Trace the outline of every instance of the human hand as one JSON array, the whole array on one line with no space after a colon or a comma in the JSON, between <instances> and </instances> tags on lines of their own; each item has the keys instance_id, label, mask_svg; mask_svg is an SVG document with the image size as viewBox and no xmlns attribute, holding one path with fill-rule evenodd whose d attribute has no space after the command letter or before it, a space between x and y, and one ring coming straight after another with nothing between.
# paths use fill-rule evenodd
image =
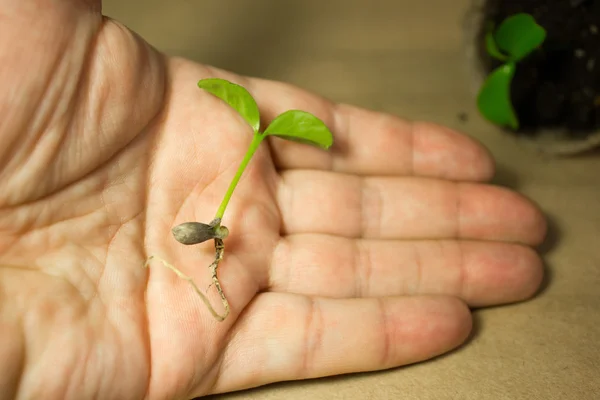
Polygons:
<instances>
[{"instance_id":1,"label":"human hand","mask_svg":"<svg viewBox=\"0 0 600 400\"><path fill-rule=\"evenodd\" d=\"M493 175L493 164L487 152L469 138L433 124L407 122L394 117L328 101L285 84L241 77L180 59L165 58L119 24L101 19L99 3L91 0L54 1L42 14L38 9L48 2L1 0L0 49L0 109L4 117L0 125L0 337L1 398L186 398L258 386L272 382L389 368L428 359L461 345L471 330L469 307L497 305L527 299L538 289L542 274L541 260L531 247L542 240L546 229L542 215L529 201L510 191L485 184ZM159 255L189 275L203 288L210 282L207 267L214 257L210 243L186 248L173 239L170 228L184 221L210 221L251 139L251 130L234 110L196 87L197 80L215 76L242 84L255 96L266 122L287 109L301 109L319 116L333 131L336 145L328 152L276 139L259 149L236 190L223 221L231 230L219 275L233 311L224 322L216 322L187 283L160 266L143 269L147 256Z\"/></svg>"}]
</instances>

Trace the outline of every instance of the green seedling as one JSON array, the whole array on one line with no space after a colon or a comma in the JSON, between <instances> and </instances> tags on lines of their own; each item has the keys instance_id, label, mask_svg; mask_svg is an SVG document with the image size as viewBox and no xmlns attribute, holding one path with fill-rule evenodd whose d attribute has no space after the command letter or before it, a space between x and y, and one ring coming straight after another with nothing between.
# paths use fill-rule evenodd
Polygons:
<instances>
[{"instance_id":1,"label":"green seedling","mask_svg":"<svg viewBox=\"0 0 600 400\"><path fill-rule=\"evenodd\" d=\"M491 25L485 37L486 50L490 56L504 63L492 71L485 81L478 94L477 105L480 112L487 120L500 126L509 127L515 130L519 129L519 121L512 105L510 95L511 83L517 67L517 63L526 57L543 43L546 37L546 30L536 23L535 19L530 14L519 13L505 19L495 31Z\"/></svg>"},{"instance_id":2,"label":"green seedling","mask_svg":"<svg viewBox=\"0 0 600 400\"><path fill-rule=\"evenodd\" d=\"M224 308L224 314L218 314L205 296L191 279L172 265L160 258L151 256L146 263L147 267L152 259L157 258L166 267L172 270L181 278L189 282L205 304L215 319L222 322L229 313L230 307L217 276L217 269L224 256L224 240L229 234L229 230L221 224L226 209L234 191L244 171L261 143L270 136L312 145L327 150L333 143L333 135L322 121L308 112L297 110L290 110L281 114L272 121L264 131L260 131L260 114L257 104L249 92L241 86L222 79L205 79L198 82L200 88L222 100L239 113L251 127L253 131L253 137L248 149L212 221L207 224L199 222L186 222L176 226L172 230L172 234L177 241L185 245L193 245L213 239L215 244L215 259L209 267L211 274L212 282L219 294Z\"/></svg>"}]
</instances>

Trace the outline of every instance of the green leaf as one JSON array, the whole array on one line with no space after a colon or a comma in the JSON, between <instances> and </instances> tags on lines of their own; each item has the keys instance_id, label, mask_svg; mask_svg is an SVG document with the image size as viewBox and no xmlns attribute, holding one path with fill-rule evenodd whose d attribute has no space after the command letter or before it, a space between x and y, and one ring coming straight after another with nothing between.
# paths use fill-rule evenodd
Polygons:
<instances>
[{"instance_id":1,"label":"green leaf","mask_svg":"<svg viewBox=\"0 0 600 400\"><path fill-rule=\"evenodd\" d=\"M307 112L296 110L291 110L283 113L273 120L264 132L264 136L268 135L280 137L284 139L312 145L327 149L333 144L333 135L322 121L313 115Z\"/></svg>"},{"instance_id":2,"label":"green leaf","mask_svg":"<svg viewBox=\"0 0 600 400\"><path fill-rule=\"evenodd\" d=\"M486 34L485 39L486 49L489 55L501 61L506 61L509 57L502 53L500 49L499 49L495 40L493 32L490 31Z\"/></svg>"},{"instance_id":3,"label":"green leaf","mask_svg":"<svg viewBox=\"0 0 600 400\"><path fill-rule=\"evenodd\" d=\"M211 78L201 80L197 83L199 87L220 98L237 111L251 126L255 133L260 129L260 116L257 104L249 92L243 87L223 79Z\"/></svg>"},{"instance_id":4,"label":"green leaf","mask_svg":"<svg viewBox=\"0 0 600 400\"><path fill-rule=\"evenodd\" d=\"M519 126L519 122L512 106L510 95L510 90L511 82L515 72L516 64L511 62L503 65L494 70L487 78L479 93L477 100L478 109L485 118L493 123L502 126L507 126L516 130Z\"/></svg>"},{"instance_id":5,"label":"green leaf","mask_svg":"<svg viewBox=\"0 0 600 400\"><path fill-rule=\"evenodd\" d=\"M519 13L505 19L494 34L495 41L499 49L508 54L510 61L516 62L522 59L543 43L546 37L546 32L544 28L537 24L535 20L531 15L524 13Z\"/></svg>"}]
</instances>

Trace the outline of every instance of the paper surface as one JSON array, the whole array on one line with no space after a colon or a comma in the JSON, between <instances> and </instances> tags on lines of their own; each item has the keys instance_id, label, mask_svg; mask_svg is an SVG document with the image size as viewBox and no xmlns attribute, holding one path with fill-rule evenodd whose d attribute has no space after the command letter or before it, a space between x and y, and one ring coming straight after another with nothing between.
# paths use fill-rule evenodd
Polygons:
<instances>
[{"instance_id":1,"label":"paper surface","mask_svg":"<svg viewBox=\"0 0 600 400\"><path fill-rule=\"evenodd\" d=\"M260 0L221 1L104 0L104 13L125 23L160 50L246 74L291 82L336 100L385 111L407 118L434 121L462 131L485 143L497 159L498 171L495 182L518 190L535 200L551 218L550 241L544 246L549 284L538 297L525 303L477 311L475 315L475 337L459 350L429 362L388 371L274 385L254 390L216 397L220 399L344 399L353 400L384 399L539 400L566 399L583 400L600 399L600 152L582 157L558 160L537 155L488 125L477 115L469 70L464 54L462 20L470 2L466 0L394 0L370 2L358 0ZM465 112L469 119L463 123L457 116Z\"/></svg>"}]
</instances>

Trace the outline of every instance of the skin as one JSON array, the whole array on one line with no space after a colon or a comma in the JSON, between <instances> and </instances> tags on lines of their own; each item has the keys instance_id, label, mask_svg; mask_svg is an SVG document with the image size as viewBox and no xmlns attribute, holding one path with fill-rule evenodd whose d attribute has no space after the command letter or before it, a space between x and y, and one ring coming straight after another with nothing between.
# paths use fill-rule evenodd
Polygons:
<instances>
[{"instance_id":1,"label":"skin","mask_svg":"<svg viewBox=\"0 0 600 400\"><path fill-rule=\"evenodd\" d=\"M210 67L163 56L117 22L101 18L100 2L89 0L0 0L0 313L0 398L82 399L179 399L243 389L274 382L390 368L425 360L456 348L468 338L472 324L470 308L505 304L531 298L543 277L541 260L532 247L542 242L546 228L544 217L532 202L509 190L485 184L493 175L493 162L487 151L466 136L433 124L406 121L387 115L339 104L285 84L242 77ZM187 247L174 241L170 228L185 221L210 221L251 139L251 130L233 110L196 87L197 80L217 76L246 86L257 100L266 122L287 109L304 109L322 118L333 131L336 144L330 152L276 139L260 148L236 190L222 222L231 230L219 275L233 312L222 324L213 319L188 284L157 263L147 270L142 266L149 255L160 255L205 287L211 282L207 267L215 256L211 242ZM217 309L219 305L215 292L209 294Z\"/></svg>"}]
</instances>

